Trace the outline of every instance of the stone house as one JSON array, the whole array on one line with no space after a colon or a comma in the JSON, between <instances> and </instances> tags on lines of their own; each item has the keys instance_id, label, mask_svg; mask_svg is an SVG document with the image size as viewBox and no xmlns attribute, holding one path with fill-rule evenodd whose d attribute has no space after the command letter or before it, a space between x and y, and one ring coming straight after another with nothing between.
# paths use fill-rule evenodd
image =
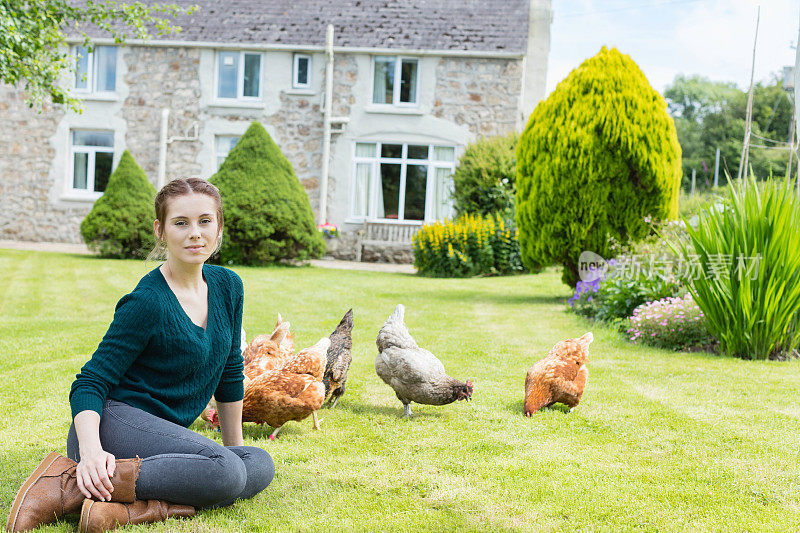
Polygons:
<instances>
[{"instance_id":1,"label":"stone house","mask_svg":"<svg viewBox=\"0 0 800 533\"><path fill-rule=\"evenodd\" d=\"M341 229L336 255L347 259L355 256L355 233L367 220L415 226L452 215L452 172L465 146L480 137L520 130L538 101L544 96L551 13L550 0L309 0L258 2L218 2L214 0L181 0L176 3L201 6L197 13L177 19L182 33L146 41L129 40L121 47L97 33L92 53L72 41L78 72L70 82L85 105L81 115L53 105L39 113L26 107L22 91L0 85L0 239L80 243L79 224L101 193L123 150L128 149L156 187L177 176L211 177L252 120L261 122L291 162L308 195L319 222L331 222ZM392 259L373 252L371 259Z\"/></svg>"}]
</instances>

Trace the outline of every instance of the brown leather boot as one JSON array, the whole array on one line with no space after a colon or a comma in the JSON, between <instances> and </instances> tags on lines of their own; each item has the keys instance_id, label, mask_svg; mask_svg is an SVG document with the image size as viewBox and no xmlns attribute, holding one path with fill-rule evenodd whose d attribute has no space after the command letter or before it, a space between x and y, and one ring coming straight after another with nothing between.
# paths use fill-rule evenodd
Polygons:
<instances>
[{"instance_id":1,"label":"brown leather boot","mask_svg":"<svg viewBox=\"0 0 800 533\"><path fill-rule=\"evenodd\" d=\"M123 503L101 502L86 499L82 505L79 526L80 533L101 533L128 524L139 524L157 522L172 517L192 517L195 513L194 507L174 504L158 500L138 500L132 503Z\"/></svg>"},{"instance_id":2,"label":"brown leather boot","mask_svg":"<svg viewBox=\"0 0 800 533\"><path fill-rule=\"evenodd\" d=\"M26 531L55 521L66 514L79 512L85 498L78 488L75 474L77 463L53 451L40 463L19 489L12 504L6 527L8 532L17 532ZM117 460L115 474L111 480L114 487L110 501L123 502L133 502L135 498L135 483L138 477L141 458Z\"/></svg>"}]
</instances>

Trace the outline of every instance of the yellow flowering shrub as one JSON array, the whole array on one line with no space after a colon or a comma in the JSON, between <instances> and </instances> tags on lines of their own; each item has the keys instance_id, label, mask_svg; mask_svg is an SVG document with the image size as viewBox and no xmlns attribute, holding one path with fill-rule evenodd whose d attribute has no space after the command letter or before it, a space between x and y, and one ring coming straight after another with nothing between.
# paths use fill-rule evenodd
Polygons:
<instances>
[{"instance_id":1,"label":"yellow flowering shrub","mask_svg":"<svg viewBox=\"0 0 800 533\"><path fill-rule=\"evenodd\" d=\"M498 215L489 215L485 217L473 214L466 214L452 221L437 222L423 226L413 239L414 264L420 274L435 277L461 277L479 275L502 275L522 272L523 270L515 227Z\"/></svg>"}]
</instances>

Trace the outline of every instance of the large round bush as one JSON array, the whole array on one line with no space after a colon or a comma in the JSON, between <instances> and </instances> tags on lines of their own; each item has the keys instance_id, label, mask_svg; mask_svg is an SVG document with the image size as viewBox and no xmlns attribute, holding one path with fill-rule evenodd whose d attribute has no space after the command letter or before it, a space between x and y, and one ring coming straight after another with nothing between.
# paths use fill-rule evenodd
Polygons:
<instances>
[{"instance_id":1,"label":"large round bush","mask_svg":"<svg viewBox=\"0 0 800 533\"><path fill-rule=\"evenodd\" d=\"M563 281L573 287L579 278L579 255L586 249L608 258L611 238L620 243L644 237L650 228L645 216L661 219L676 218L678 211L678 191L681 175L681 153L673 121L667 114L665 101L649 84L640 69L629 57L616 50L603 47L597 55L583 62L534 110L520 139L517 154L517 222L523 261L533 272L552 264L563 264Z\"/></svg>"},{"instance_id":2,"label":"large round bush","mask_svg":"<svg viewBox=\"0 0 800 533\"><path fill-rule=\"evenodd\" d=\"M254 122L229 154L217 173L209 180L219 188L222 195L225 215L225 236L220 252L220 260L224 263L231 262L241 264L265 264L283 260L303 259L321 256L325 250L325 244L315 224L314 217L307 194L295 174L291 165L260 123Z\"/></svg>"},{"instance_id":3,"label":"large round bush","mask_svg":"<svg viewBox=\"0 0 800 533\"><path fill-rule=\"evenodd\" d=\"M503 216L513 217L516 186L516 152L519 136L515 131L505 135L481 139L467 146L453 175L455 207L459 215L469 214L488 215L497 213Z\"/></svg>"},{"instance_id":4,"label":"large round bush","mask_svg":"<svg viewBox=\"0 0 800 533\"><path fill-rule=\"evenodd\" d=\"M129 151L125 150L117 167L110 177L103 195L96 200L91 211L82 222L80 226L81 235L89 248L99 253L102 257L119 258L138 258L145 257L154 244L153 223L155 217L153 203L156 192L154 187L148 180L143 170L138 165Z\"/></svg>"}]
</instances>

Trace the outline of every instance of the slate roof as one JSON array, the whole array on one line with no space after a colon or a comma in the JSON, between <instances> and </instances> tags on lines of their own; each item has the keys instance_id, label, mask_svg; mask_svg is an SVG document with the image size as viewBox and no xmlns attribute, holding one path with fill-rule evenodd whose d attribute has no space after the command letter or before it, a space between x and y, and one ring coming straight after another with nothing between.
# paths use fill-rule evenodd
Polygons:
<instances>
[{"instance_id":1,"label":"slate roof","mask_svg":"<svg viewBox=\"0 0 800 533\"><path fill-rule=\"evenodd\" d=\"M153 38L156 40L325 46L326 25L334 24L335 45L346 47L525 53L527 48L529 0L224 0L169 0L181 6L199 5L201 9L191 16L180 16L175 23L184 29L180 34ZM93 37L102 36L98 31L88 32Z\"/></svg>"}]
</instances>

